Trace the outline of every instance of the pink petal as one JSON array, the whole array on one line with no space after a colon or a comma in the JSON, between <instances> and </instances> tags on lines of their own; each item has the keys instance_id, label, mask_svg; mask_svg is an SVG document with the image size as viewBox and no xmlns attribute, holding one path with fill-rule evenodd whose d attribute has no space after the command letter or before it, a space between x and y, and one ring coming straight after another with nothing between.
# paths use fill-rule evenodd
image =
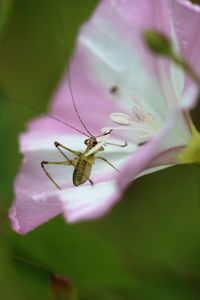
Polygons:
<instances>
[{"instance_id":1,"label":"pink petal","mask_svg":"<svg viewBox=\"0 0 200 300\"><path fill-rule=\"evenodd\" d=\"M73 203L75 196L78 199L74 202L77 206L77 210L72 212L67 213L70 221L81 218L93 218L102 212L107 210L112 204L114 198L120 198L116 194L114 189L109 189L109 195L106 187L106 194L100 192L102 186L101 182L116 177L117 172L104 162L100 161L94 164L91 177L95 184L94 188L87 185L82 186L78 188L73 187L72 180L73 167L69 166L48 166L47 169L58 185L65 189L59 192L42 170L40 164L42 160L53 161L63 161L63 157L56 149L53 143L55 139L61 143L67 146L78 151L83 151L85 147L82 136L78 135L74 135L55 133L55 130L48 132L48 128L41 127L42 130L36 131L35 124L30 132L21 135L20 140L20 148L24 156L23 162L15 181L14 187L15 191L15 199L9 215L13 229L19 233L24 234L59 214L68 211L65 206L60 203L67 198L67 203ZM111 148L108 147L105 157L117 167L124 163L126 157L132 153L133 150L130 144L122 153L120 148L114 148L115 152L111 153ZM96 188L99 187L98 194L100 198L88 203L90 199L94 200ZM87 194L87 196L84 200L84 209L78 200L83 198L81 197ZM69 153L66 153L70 159L74 156ZM39 121L47 123L46 118ZM41 122L37 121L37 127Z\"/></svg>"},{"instance_id":2,"label":"pink petal","mask_svg":"<svg viewBox=\"0 0 200 300\"><path fill-rule=\"evenodd\" d=\"M169 0L172 16L175 29L182 54L200 76L200 61L199 57L200 47L200 36L199 32L200 24L200 6L192 4L190 1L182 0Z\"/></svg>"},{"instance_id":3,"label":"pink petal","mask_svg":"<svg viewBox=\"0 0 200 300\"><path fill-rule=\"evenodd\" d=\"M17 232L21 234L25 234L32 230L41 224L48 221L50 219L61 213L62 211L61 203L54 197L48 197L48 199L43 198L37 201L30 195L27 194L22 197L18 196L15 201L9 212L9 217L11 221L12 228Z\"/></svg>"},{"instance_id":4,"label":"pink petal","mask_svg":"<svg viewBox=\"0 0 200 300\"><path fill-rule=\"evenodd\" d=\"M150 142L131 156L122 167L116 181L113 176L113 180L108 180L105 182L98 182L93 186L80 187L77 189L71 189L66 193L59 194L59 197L63 204L64 214L67 222L74 222L98 218L108 212L114 204L118 202L124 189L137 177L144 174L178 163L178 158L185 145L166 150L163 140L169 141L179 115L183 115L181 111L177 110L169 119L159 134ZM78 191L79 188L80 194Z\"/></svg>"},{"instance_id":5,"label":"pink petal","mask_svg":"<svg viewBox=\"0 0 200 300\"><path fill-rule=\"evenodd\" d=\"M74 98L76 103L77 109L84 123L92 134L98 135L101 128L107 126L110 114L114 111L119 109L117 104L111 101L99 87L96 87L92 84L87 75L87 66L85 63L81 49L77 49L77 50L71 62L70 67L70 79L72 87ZM81 125L77 115L74 109L72 101L72 96L69 90L67 78L67 72L55 93L53 99L51 113L58 118L59 118L82 131L86 132L82 125ZM70 132L75 132L74 130L66 129Z\"/></svg>"},{"instance_id":6,"label":"pink petal","mask_svg":"<svg viewBox=\"0 0 200 300\"><path fill-rule=\"evenodd\" d=\"M91 39L94 43L92 51L95 50L95 44L103 44L103 38L98 34L102 32L109 40L109 33L114 32L118 37L118 45L114 43L111 35L110 44L108 39L105 50L105 53L101 55L102 63L107 54L106 51L114 55L125 45L134 52L136 51L144 65L158 80L161 80L161 75L160 64L162 64L162 68L166 73L169 73L169 65L164 58L159 58L151 53L144 44L143 37L143 30L151 28L163 32L166 36L171 36L170 27L170 13L167 1L157 0L152 1L144 0L143 1L137 0L105 0L100 2L99 6L88 23L82 29L79 39L80 47L81 47L82 41L88 43L87 38ZM115 67L115 71L119 71L121 63L126 60L126 53L124 53L124 57L121 57ZM93 77L95 76L89 67L90 77L95 82L96 78ZM87 49L85 54L91 55L90 51ZM132 89L132 94L134 91L134 86ZM132 72L135 71L133 67ZM121 80L123 83L123 78Z\"/></svg>"},{"instance_id":7,"label":"pink petal","mask_svg":"<svg viewBox=\"0 0 200 300\"><path fill-rule=\"evenodd\" d=\"M75 131L60 123L46 117L37 118L29 124L27 133L21 136L21 151L24 156L23 164L15 182L15 200L10 212L10 217L14 230L24 234L63 211L66 219L70 222L98 217L108 211L119 198L124 188L136 177L146 170L157 165L159 161L170 162L169 153L162 153L167 149L163 142L173 131L177 116L181 112L176 112L155 138L131 157L123 167L118 177L119 186L116 185L115 176L107 178L108 182L98 182L93 186L82 186L76 189L69 185L67 191L58 192L44 175L41 170L39 164L40 160L60 160L50 146L60 135L67 136ZM148 68L154 75L158 75L158 60L147 51L143 44L141 36L143 29L150 28L158 29L168 34L170 26L170 17L167 2L160 0L151 1L147 0L102 0L89 24L85 25L81 33L77 50L71 64L70 77L77 108L85 124L93 134L97 134L101 128L106 126L111 112L124 112L111 96L109 89L104 91L98 81L94 82L95 76L87 65L85 49L81 46L81 38L91 30L94 22L106 19L115 30L130 43L131 47L136 47ZM74 110L71 96L65 75L61 84L55 93L50 114L85 132ZM175 15L183 1L175 2L171 0L175 10ZM60 181L66 180L59 168L57 175ZM76 132L76 137L84 138L84 137ZM48 141L45 149L46 137ZM182 144L179 140L177 146ZM74 142L72 137L70 144ZM68 185L69 177L66 181Z\"/></svg>"},{"instance_id":8,"label":"pink petal","mask_svg":"<svg viewBox=\"0 0 200 300\"><path fill-rule=\"evenodd\" d=\"M62 209L61 205L57 198L57 190L43 172L39 163L43 160L48 160L52 161L56 160L61 161L62 157L54 150L53 141L54 140L53 133L50 137L45 134L42 136L41 131L37 136L34 132L22 135L20 139L21 145L21 151L23 151L24 158L20 169L14 183L15 199L9 214L13 229L19 233L24 234L41 224L61 213ZM56 174L51 174L58 180L59 184L67 178L68 169L62 169L62 167L56 170Z\"/></svg>"},{"instance_id":9,"label":"pink petal","mask_svg":"<svg viewBox=\"0 0 200 300\"><path fill-rule=\"evenodd\" d=\"M78 48L87 67L86 72L86 76L94 86L104 92L105 97L120 105L120 109L115 111L123 113L123 109L130 111L133 107L133 103L137 100L142 103L145 108L156 120L159 123L165 119L169 110L178 105L181 97L184 85L184 79L183 77L178 91L181 96L177 98L171 75L171 63L150 53L143 41L143 33L144 29L151 28L158 30L171 37L171 17L167 1L156 0L152 1L128 0L110 0L106 1L101 1L97 9L90 20L82 29L78 41ZM113 94L109 93L109 89L116 86L118 88L117 92Z\"/></svg>"},{"instance_id":10,"label":"pink petal","mask_svg":"<svg viewBox=\"0 0 200 300\"><path fill-rule=\"evenodd\" d=\"M168 6L167 1L157 0L152 1L146 0L113 0L105 0L100 3L98 8L91 19L91 23L96 19L100 21L106 20L110 22L110 26L116 30L125 40L129 40L133 47L136 47L142 56L146 64L148 64L156 73L157 63L154 55L151 55L144 45L143 40L143 31L148 28L151 28L162 32L167 35L171 34L170 33L170 18Z\"/></svg>"},{"instance_id":11,"label":"pink petal","mask_svg":"<svg viewBox=\"0 0 200 300\"><path fill-rule=\"evenodd\" d=\"M93 219L100 217L110 210L114 203L116 203L120 198L120 194L117 189L116 182L113 180L106 181L97 183L93 186L82 186L75 189L71 189L66 193L60 194L60 198L63 204L64 214L67 221L71 223L84 220Z\"/></svg>"},{"instance_id":12,"label":"pink petal","mask_svg":"<svg viewBox=\"0 0 200 300\"><path fill-rule=\"evenodd\" d=\"M134 154L126 163L122 168L118 177L118 183L121 191L125 189L130 183L133 179L139 176L142 172L158 165L158 160L161 163L168 164L170 165L174 163L178 163L178 155L181 151L182 147L174 148L177 149L171 152L166 151L166 147L165 142L171 139L170 136L173 135L174 128L178 119L179 115L182 115L182 111L178 108L168 119L163 127L158 134L154 137L152 141L148 143L141 149ZM183 143L183 148L185 146Z\"/></svg>"},{"instance_id":13,"label":"pink petal","mask_svg":"<svg viewBox=\"0 0 200 300\"><path fill-rule=\"evenodd\" d=\"M176 146L178 147L170 148L160 153L152 159L150 163L148 164L148 168L153 168L161 166L168 166L175 165L179 163L178 159L181 152L182 151L185 149L185 146Z\"/></svg>"}]
</instances>

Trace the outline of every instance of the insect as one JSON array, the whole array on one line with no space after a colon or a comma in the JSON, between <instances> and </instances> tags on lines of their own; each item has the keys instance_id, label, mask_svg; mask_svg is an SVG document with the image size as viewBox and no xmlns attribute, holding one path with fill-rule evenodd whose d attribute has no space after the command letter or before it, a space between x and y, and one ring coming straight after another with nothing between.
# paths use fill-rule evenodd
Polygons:
<instances>
[{"instance_id":1,"label":"insect","mask_svg":"<svg viewBox=\"0 0 200 300\"><path fill-rule=\"evenodd\" d=\"M110 91L110 93L114 95L118 93L119 91L119 90L118 86L115 85L111 87L109 91Z\"/></svg>"},{"instance_id":2,"label":"insect","mask_svg":"<svg viewBox=\"0 0 200 300\"><path fill-rule=\"evenodd\" d=\"M81 152L75 151L63 145L58 142L54 142L55 146L65 159L64 161L58 162L53 162L43 161L41 162L41 166L45 173L54 184L57 188L61 189L55 181L50 175L47 170L46 171L45 165L51 164L58 165L69 165L74 166L73 176L72 177L74 186L78 186L86 182L87 181L89 181L92 186L93 182L89 177L91 173L93 163L94 164L95 159L103 160L116 170L118 171L118 169L103 157L97 156L95 155L99 152L104 150L103 146L99 146L98 144L97 137L91 135L89 138L84 141L86 148L84 152ZM73 159L69 159L65 153L64 154L63 150L69 151L71 153L76 157ZM103 134L106 135L110 133L110 132ZM93 149L97 146L97 150Z\"/></svg>"},{"instance_id":3,"label":"insect","mask_svg":"<svg viewBox=\"0 0 200 300\"><path fill-rule=\"evenodd\" d=\"M111 143L106 143L106 138L105 137L109 135L112 131L112 130L105 132L98 136L93 136L84 123L77 109L76 105L68 72L68 82L73 104L74 109L84 129L86 130L87 134L66 123L63 123L69 127L70 127L88 137L84 142L86 146L86 148L84 152L75 151L63 145L56 141L54 143L55 146L64 158L66 160L58 162L42 161L41 164L42 169L55 186L59 189L61 188L52 177L45 167L48 165L70 165L74 167L73 176L72 174L72 179L74 186L79 186L85 182L89 181L92 186L94 184L90 177L91 172L93 164L94 164L95 160L101 160L110 165L113 169L118 170L113 164L103 157L97 155L98 152L104 151L103 145L111 145L123 147L127 147L127 141L122 145ZM74 159L69 159L67 155L63 151L68 151L74 155ZM98 142L97 138L104 137L102 141Z\"/></svg>"},{"instance_id":4,"label":"insect","mask_svg":"<svg viewBox=\"0 0 200 300\"><path fill-rule=\"evenodd\" d=\"M65 159L62 161L49 161L43 160L40 164L44 172L54 185L59 189L62 189L56 182L53 178L48 171L46 167L48 165L60 165L73 166L74 168L72 179L74 186L79 186L88 181L92 185L94 184L90 177L93 165L96 160L100 160L106 163L111 167L117 171L119 171L116 167L105 158L100 156L97 156L98 152L104 151L104 146L109 145L121 147L127 147L127 143L125 140L124 144L120 144L110 143L106 141L108 136L110 135L113 130L108 130L97 136L92 135L84 123L77 109L68 72L68 83L74 109L83 127L87 133L86 133L63 121L50 114L45 113L45 115L82 134L88 138L84 142L86 146L85 151L81 152L76 151L67 147L56 141L54 143L55 147L61 154ZM8 97L7 99L27 107L40 113L42 112L39 109L20 100ZM67 151L74 155L74 159L69 159L67 155L63 151ZM99 137L103 137L101 141L97 141Z\"/></svg>"},{"instance_id":5,"label":"insect","mask_svg":"<svg viewBox=\"0 0 200 300\"><path fill-rule=\"evenodd\" d=\"M72 179L74 186L78 186L88 181L93 185L93 181L89 178L91 173L93 164L94 164L95 160L101 160L108 164L117 171L119 171L113 164L103 157L97 155L98 152L104 151L104 145L110 145L122 147L126 147L127 143L126 141L121 145L113 143L106 142L107 138L113 130L108 130L97 136L92 135L83 122L79 114L74 101L74 97L72 96L73 101L75 110L78 116L80 121L87 132L87 134L84 132L46 112L45 115L73 129L88 137L84 142L86 146L85 152L79 152L69 148L56 141L55 140L54 144L57 149L65 159L64 161L54 162L47 161L43 160L41 163L41 167L47 176L55 186L59 189L61 188L52 177L46 168L46 165L60 165L73 166L74 168ZM42 112L33 106L23 102L17 99L11 98L7 99L11 100L38 112ZM69 159L63 150L70 152L74 155L74 159ZM101 141L96 140L101 137L104 137Z\"/></svg>"}]
</instances>

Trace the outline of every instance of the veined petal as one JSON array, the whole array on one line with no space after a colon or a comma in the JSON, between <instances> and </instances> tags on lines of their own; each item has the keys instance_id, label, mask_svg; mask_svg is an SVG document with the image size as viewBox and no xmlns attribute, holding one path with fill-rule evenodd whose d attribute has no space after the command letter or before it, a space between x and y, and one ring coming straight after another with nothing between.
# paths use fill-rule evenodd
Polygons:
<instances>
[{"instance_id":1,"label":"veined petal","mask_svg":"<svg viewBox=\"0 0 200 300\"><path fill-rule=\"evenodd\" d=\"M21 151L24 156L23 163L15 182L16 199L9 213L13 228L18 232L25 233L58 214L63 212L67 221L72 222L99 217L106 212L117 202L123 191L132 180L144 174L176 163L179 152L186 145L190 138L190 121L185 112L194 104L194 95L193 90L183 90L184 82L183 73L179 70L170 68L171 64L167 61L152 55L144 45L142 39L143 30L149 28L159 30L170 36L172 32L176 41L178 34L177 25L171 27L172 21L169 8L168 1L156 0L102 0L92 18L81 30L76 51L71 64L70 79L77 108L86 127L93 134L99 134L102 128L111 126L108 121L111 113L115 113L115 117L122 123L128 120L123 117L129 114L134 117L129 127L130 135L120 133L128 128L112 132L108 142L121 145L127 135L128 146L123 148L115 146L104 145L105 151L96 153L108 161L96 160L92 167L91 178L94 183L93 187L87 182L83 185L74 188L72 181L73 166L63 165L46 165L50 174L63 190L56 189L40 167L40 161L62 161L66 159L54 148L53 142L57 141L73 150L84 152L84 136L61 123L63 121L83 132L87 135L86 129L81 123L75 111L66 75L55 93L51 110L52 115L61 120L61 122L42 117L31 122L28 126L28 132L21 136ZM141 141L146 142L141 148L134 145L141 136L147 134L149 139ZM184 2L170 0L172 7ZM66 152L68 158L73 160L74 154Z\"/></svg>"},{"instance_id":2,"label":"veined petal","mask_svg":"<svg viewBox=\"0 0 200 300\"><path fill-rule=\"evenodd\" d=\"M11 207L9 215L13 229L19 233L24 234L43 223L54 217L62 212L62 207L57 197L58 190L56 188L44 173L40 164L42 160L57 161L62 161L63 159L60 153L55 148L53 143L56 138L63 141L63 136L57 133L54 137L53 133L49 136L46 132L42 134L42 127L38 135L35 131L21 135L20 139L21 145L21 150L24 156L23 162L15 181L14 185L15 193L15 199L12 207ZM52 177L61 185L68 183L71 184L70 180L72 169L70 166L55 166L52 168L48 166L48 169ZM69 138L72 144L78 146L81 139L80 137L78 142L76 137L72 139Z\"/></svg>"},{"instance_id":3,"label":"veined petal","mask_svg":"<svg viewBox=\"0 0 200 300\"><path fill-rule=\"evenodd\" d=\"M77 189L71 189L66 193L59 194L63 205L64 213L67 222L76 222L81 220L94 219L99 217L106 213L112 206L116 201L120 199L120 195L121 196L117 190L116 182L113 180L109 180L105 182L100 182L92 186L87 187L82 186Z\"/></svg>"},{"instance_id":4,"label":"veined petal","mask_svg":"<svg viewBox=\"0 0 200 300\"><path fill-rule=\"evenodd\" d=\"M46 165L46 168L51 176L55 181L63 190L59 192L43 171L40 164L43 160L51 162L58 162L65 161L65 159L54 146L54 141L56 140L65 146L70 148L75 151L84 152L86 147L83 136L79 135L64 134L56 133L48 134L44 127L37 135L34 125L29 132L21 135L20 142L21 150L24 156L23 162L15 181L15 199L9 215L14 230L22 234L24 234L53 217L63 212L63 207L60 199L66 197L63 195L70 195L74 193L81 198L82 192L86 191L90 198L93 194L99 184L108 181L113 181L116 177L118 172L113 168L120 168L132 154L136 147L129 143L122 152L120 147L111 145L105 146L105 151L99 152L97 156L102 157L109 162L98 159L95 160L90 177L94 183L94 188L90 186L89 181L82 186L78 187L73 187L72 176L74 167L67 165ZM110 137L109 142L121 145L123 141ZM69 159L74 159L75 155L67 151L63 150L66 155ZM101 191L102 199L102 210L106 202ZM113 165L112 167L109 163Z\"/></svg>"},{"instance_id":5,"label":"veined petal","mask_svg":"<svg viewBox=\"0 0 200 300\"><path fill-rule=\"evenodd\" d=\"M166 15L169 13L167 7L157 0L152 3L148 1L130 1L113 1L102 1L92 19L84 26L79 38L79 46L86 61L88 67L86 73L92 84L97 86L104 90L106 96L115 103L117 103L130 112L133 108L136 95L138 100L142 102L145 111L147 111L155 117L158 123L165 117L167 109L167 104L162 94L159 83L156 76L157 68L155 65L159 60L149 53L149 51L144 47L142 39L142 31L146 28L150 27L163 29L163 23L167 22ZM169 28L168 24L165 29Z\"/></svg>"},{"instance_id":6,"label":"veined petal","mask_svg":"<svg viewBox=\"0 0 200 300\"><path fill-rule=\"evenodd\" d=\"M85 125L88 129L93 135L99 135L101 128L108 125L109 115L114 111L119 111L119 106L108 98L99 86L98 87L91 83L87 75L87 71L88 67L85 63L85 60L81 49L76 49L76 52L71 61L70 66L70 75L69 73L74 98L76 103L77 109ZM67 70L63 77L62 81L57 89L54 94L52 103L51 108L51 114L82 131L86 132L85 131L79 120L74 108L70 91L68 83L68 77L67 73L69 72L67 67ZM76 132L72 129L68 128L68 132Z\"/></svg>"},{"instance_id":7,"label":"veined petal","mask_svg":"<svg viewBox=\"0 0 200 300\"><path fill-rule=\"evenodd\" d=\"M168 117L169 113L175 108L183 105L182 101L187 90L184 90L184 76L183 71L164 59L152 55L144 45L142 41L142 34L144 29L151 28L161 31L172 38L176 50L179 51L178 41L173 23L167 3L159 0L152 1L128 0L123 1L117 0L101 1L92 19L82 28L78 41L78 50L81 54L86 66L86 75L91 83L91 85L104 91L105 97L121 107L117 111L112 111L122 115L134 113L135 107L139 107L144 115L151 116L157 128L160 128ZM181 122L177 125L184 131L190 131L188 122L183 118L179 118ZM138 139L134 134L134 141L131 136L130 138L133 143ZM194 102L192 98L189 103Z\"/></svg>"},{"instance_id":8,"label":"veined petal","mask_svg":"<svg viewBox=\"0 0 200 300\"><path fill-rule=\"evenodd\" d=\"M20 192L21 194L23 187L26 194L29 187L34 192L36 185L38 193L55 190L55 188L43 171L40 165L41 161L58 162L64 161L65 159L59 152L54 145L55 138L61 144L75 151L84 152L86 148L83 137L78 135L70 136L72 135L43 136L37 138L37 144L36 141L36 136L28 134L21 135L21 144L24 156L23 164L17 177L15 187L16 192ZM117 168L120 168L124 161L136 151L137 147L133 144L129 143L123 149L119 146L107 145L104 146L105 150L97 153L96 157L103 157L111 163ZM60 186L68 187L72 187L72 175L74 167L66 165L48 165L46 167L51 175ZM105 176L117 171L113 170L110 165L103 161L96 159L93 168L92 179ZM107 142L119 145L123 145L121 140L115 138L110 138ZM70 160L74 159L75 155L66 150L62 150Z\"/></svg>"},{"instance_id":9,"label":"veined petal","mask_svg":"<svg viewBox=\"0 0 200 300\"><path fill-rule=\"evenodd\" d=\"M80 193L74 189L70 189L68 193L63 193L59 195L63 205L65 217L68 222L75 222L83 220L98 218L104 214L119 200L119 196L131 181L138 177L170 166L174 164L178 163L178 158L185 145L166 150L168 141L170 141L170 137L173 132L174 127L177 122L177 117L182 115L182 111L177 110L171 117L156 137L146 145L131 156L124 165L120 168L120 172L117 177L117 184L115 180L109 180L106 182L100 182L91 187L79 187Z\"/></svg>"},{"instance_id":10,"label":"veined petal","mask_svg":"<svg viewBox=\"0 0 200 300\"><path fill-rule=\"evenodd\" d=\"M23 162L15 181L14 185L15 191L15 199L9 215L13 229L19 233L24 234L28 232L43 223L54 217L62 212L62 207L57 197L58 190L56 188L44 173L40 165L42 160L56 161L60 161L64 160L59 152L55 149L54 144L55 138L63 142L65 141L65 137L60 134L53 132L49 136L46 129L49 127L39 126L40 130L35 132L35 126L33 126L33 130L21 135L20 142L20 148L24 156ZM55 166L52 168L48 166L48 169L52 177L61 185L66 183L71 184L71 176L72 168L69 166ZM75 137L69 139L71 146L79 146L81 141L81 137ZM48 120L43 120L42 124L49 123Z\"/></svg>"},{"instance_id":11,"label":"veined petal","mask_svg":"<svg viewBox=\"0 0 200 300\"><path fill-rule=\"evenodd\" d=\"M189 0L169 0L170 8L174 26L177 36L178 42L180 46L181 53L185 58L187 62L189 62L193 69L200 75L200 62L199 58L200 40L199 30L200 26L200 6L192 4Z\"/></svg>"},{"instance_id":12,"label":"veined petal","mask_svg":"<svg viewBox=\"0 0 200 300\"><path fill-rule=\"evenodd\" d=\"M154 172L156 166L156 169L158 165L156 162L157 159L160 160L161 165L168 166L175 164L173 163L178 163L178 156L182 149L181 144L178 145L175 152L171 152L171 157L168 150L172 149L171 142L171 138L173 140L174 130L179 122L179 117L182 117L182 110L178 109L173 112L170 117L160 131L150 142L143 146L143 148L137 151L127 162L122 168L120 174L118 177L118 183L122 191L134 178L138 177L146 172L149 173L149 171ZM182 146L185 147L184 140Z\"/></svg>"},{"instance_id":13,"label":"veined petal","mask_svg":"<svg viewBox=\"0 0 200 300\"><path fill-rule=\"evenodd\" d=\"M183 72L172 63L168 63L168 71L165 70L164 60L150 54L144 46L142 42L142 36L143 30L149 28L161 31L172 39L176 51L179 52L180 49L173 22L166 2L156 0L152 2L146 1L129 1L112 0L108 1L102 1L92 18L84 27L79 38L79 43L83 55L85 54L87 62L91 67L88 75L93 83L100 84L103 86L106 95L110 92L113 97L110 97L123 105L131 105L134 100L134 95L144 96L143 102L150 102L150 112L153 105L160 112L160 106L164 100L169 105L179 102L179 98L182 94L184 85L184 79ZM156 83L152 76L152 68L157 77L161 85ZM151 87L151 92L149 93L148 87ZM156 92L152 89L156 86ZM159 92L162 93L158 99ZM162 87L162 91L158 90ZM147 67L151 65L150 69Z\"/></svg>"},{"instance_id":14,"label":"veined petal","mask_svg":"<svg viewBox=\"0 0 200 300\"><path fill-rule=\"evenodd\" d=\"M28 193L22 196L18 196L15 200L9 212L9 217L11 221L12 228L17 232L21 234L25 234L32 230L43 223L54 217L62 212L62 207L56 196L53 195L53 194L46 198L44 195L41 195L41 199L37 198L37 200L34 198L34 194L30 193L29 195ZM37 197L40 195L37 193Z\"/></svg>"}]
</instances>

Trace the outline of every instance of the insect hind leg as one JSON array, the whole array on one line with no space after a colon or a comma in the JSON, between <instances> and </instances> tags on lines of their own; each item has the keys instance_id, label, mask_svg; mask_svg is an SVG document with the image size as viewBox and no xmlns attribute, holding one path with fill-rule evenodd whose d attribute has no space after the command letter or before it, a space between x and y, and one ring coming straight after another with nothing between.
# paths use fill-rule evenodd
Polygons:
<instances>
[{"instance_id":1,"label":"insect hind leg","mask_svg":"<svg viewBox=\"0 0 200 300\"><path fill-rule=\"evenodd\" d=\"M45 165L74 165L74 162L71 160L72 161L68 160L67 161L57 162L42 161L41 164L41 166L43 170L46 175L55 186L60 190L62 190L61 188L52 177L49 173L45 167Z\"/></svg>"},{"instance_id":2,"label":"insect hind leg","mask_svg":"<svg viewBox=\"0 0 200 300\"><path fill-rule=\"evenodd\" d=\"M63 145L56 141L54 143L55 146L62 155L69 161L70 161L68 157L66 155L60 148L61 148L73 154L78 157L80 156L80 153L77 151L75 151Z\"/></svg>"}]
</instances>

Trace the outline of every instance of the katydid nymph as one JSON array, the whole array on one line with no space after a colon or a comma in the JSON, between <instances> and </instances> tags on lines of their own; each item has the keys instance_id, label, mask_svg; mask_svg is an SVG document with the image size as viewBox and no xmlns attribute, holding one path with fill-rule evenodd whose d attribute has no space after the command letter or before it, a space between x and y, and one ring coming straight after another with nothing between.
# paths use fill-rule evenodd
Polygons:
<instances>
[{"instance_id":1,"label":"katydid nymph","mask_svg":"<svg viewBox=\"0 0 200 300\"><path fill-rule=\"evenodd\" d=\"M85 182L89 181L92 186L94 184L90 177L91 172L93 164L94 164L95 160L101 160L110 165L113 169L118 170L113 164L103 157L97 155L98 152L104 151L103 145L112 145L122 147L127 147L127 142L121 145L116 144L112 143L106 143L106 138L99 142L98 142L97 138L101 137L105 137L109 135L113 130L108 130L97 136L92 135L91 133L84 123L78 111L73 93L73 92L69 75L70 74L68 71L68 84L72 100L74 111L76 112L77 116L83 127L87 133L83 132L72 126L66 123L64 124L70 127L88 137L84 142L86 146L85 151L81 152L76 151L69 148L63 145L58 142L54 142L54 145L64 158L65 160L60 162L56 162L42 161L41 166L45 173L55 186L59 189L62 189L51 176L47 170L45 166L48 165L63 165L74 166L74 170L73 172L72 179L74 186L79 186ZM68 151L74 155L74 159L69 159L67 155L63 151Z\"/></svg>"},{"instance_id":2,"label":"katydid nymph","mask_svg":"<svg viewBox=\"0 0 200 300\"><path fill-rule=\"evenodd\" d=\"M66 126L78 132L87 137L84 142L86 146L85 151L81 152L71 149L56 141L54 143L56 149L60 152L64 159L63 161L48 161L44 160L40 163L43 171L55 186L59 189L62 189L56 182L47 170L46 165L54 165L73 166L74 168L72 179L73 185L77 187L88 181L92 185L94 184L90 177L92 170L93 165L96 160L100 160L106 163L111 167L117 171L119 171L116 167L105 158L97 155L98 152L104 151L104 145L108 145L122 147L126 147L127 143L126 141L122 144L111 143L107 142L107 138L113 130L111 129L104 130L100 135L96 136L92 135L84 123L78 111L75 101L68 73L68 83L74 109L82 125L86 132L84 132L70 124L48 113L45 113L46 116L51 118L56 121L61 123ZM9 98L11 100L38 112L42 112L38 108L23 102L17 99ZM65 152L63 151L67 151L74 155L74 159L69 159ZM101 141L96 140L101 137L103 137Z\"/></svg>"}]
</instances>

